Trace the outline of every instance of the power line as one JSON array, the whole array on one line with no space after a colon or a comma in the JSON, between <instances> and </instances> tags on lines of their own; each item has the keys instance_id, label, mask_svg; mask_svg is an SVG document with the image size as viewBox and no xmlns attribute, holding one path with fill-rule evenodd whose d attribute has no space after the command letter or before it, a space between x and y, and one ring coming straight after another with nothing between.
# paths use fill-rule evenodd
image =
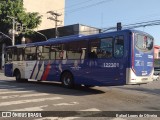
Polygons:
<instances>
[{"instance_id":1,"label":"power line","mask_svg":"<svg viewBox=\"0 0 160 120\"><path fill-rule=\"evenodd\" d=\"M151 21L148 21L135 23L133 24L123 25L122 28L125 29L131 29L143 27L150 26L160 25L160 20L155 20ZM114 30L118 27L109 27L107 28L103 28L102 31L105 32L110 30Z\"/></svg>"},{"instance_id":2,"label":"power line","mask_svg":"<svg viewBox=\"0 0 160 120\"><path fill-rule=\"evenodd\" d=\"M160 22L160 20L154 20L152 21L140 22L132 24L126 25L125 26L125 27L130 26L134 25L132 26L136 25L140 24L138 25L150 23Z\"/></svg>"},{"instance_id":3,"label":"power line","mask_svg":"<svg viewBox=\"0 0 160 120\"><path fill-rule=\"evenodd\" d=\"M69 9L73 7L78 6L82 4L87 4L85 3L90 2L94 0L88 0L86 1L81 2L74 4L70 5L67 7L55 10L55 11L59 11L64 10L69 8Z\"/></svg>"},{"instance_id":4,"label":"power line","mask_svg":"<svg viewBox=\"0 0 160 120\"><path fill-rule=\"evenodd\" d=\"M109 2L113 0L103 0L92 4L90 4L86 6L81 6L81 7L70 10L66 10L65 13L65 14L72 13L86 9L90 8L91 7L97 6L106 2ZM83 2L75 4L75 6L77 6L81 4L85 4L84 3L92 1L93 0L88 0L85 2ZM63 8L55 10L53 11L58 11L63 10L67 8L70 8L68 7L64 8ZM72 7L74 7L74 5L69 6ZM46 15L46 13L42 13L45 15ZM60 12L59 11L59 13L60 13ZM62 13L62 15L63 15L63 14Z\"/></svg>"},{"instance_id":5,"label":"power line","mask_svg":"<svg viewBox=\"0 0 160 120\"><path fill-rule=\"evenodd\" d=\"M113 0L102 0L104 1L96 2L96 3L85 6L81 7L71 10L66 11L66 12L71 13L75 12L86 9L92 7L102 4L106 2L109 2Z\"/></svg>"}]
</instances>

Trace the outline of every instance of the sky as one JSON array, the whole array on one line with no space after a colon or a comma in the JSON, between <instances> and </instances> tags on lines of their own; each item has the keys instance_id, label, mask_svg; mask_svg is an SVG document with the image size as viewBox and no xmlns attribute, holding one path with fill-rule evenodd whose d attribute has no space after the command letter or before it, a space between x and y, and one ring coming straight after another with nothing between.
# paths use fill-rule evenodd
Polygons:
<instances>
[{"instance_id":1,"label":"sky","mask_svg":"<svg viewBox=\"0 0 160 120\"><path fill-rule=\"evenodd\" d=\"M160 20L160 0L65 0L65 26L68 25L77 24L77 23L99 28L106 28L116 26L117 22L121 22L123 26L124 25L133 24L133 23L149 21L156 20ZM139 28L135 28L137 29L146 32L150 34L154 37L156 45L160 45L160 25L156 25L158 26L151 26Z\"/></svg>"}]
</instances>

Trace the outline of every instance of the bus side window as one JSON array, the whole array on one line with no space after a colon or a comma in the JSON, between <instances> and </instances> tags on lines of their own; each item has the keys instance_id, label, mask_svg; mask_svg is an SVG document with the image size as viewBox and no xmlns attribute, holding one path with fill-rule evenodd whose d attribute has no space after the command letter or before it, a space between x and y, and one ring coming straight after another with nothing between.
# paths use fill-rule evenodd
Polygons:
<instances>
[{"instance_id":1,"label":"bus side window","mask_svg":"<svg viewBox=\"0 0 160 120\"><path fill-rule=\"evenodd\" d=\"M100 48L98 52L99 53L98 58L108 58L112 57L112 53L113 43L113 37L109 37L101 39L101 44Z\"/></svg>"},{"instance_id":2,"label":"bus side window","mask_svg":"<svg viewBox=\"0 0 160 120\"><path fill-rule=\"evenodd\" d=\"M18 59L17 54L17 48L13 48L13 61L17 61L17 57Z\"/></svg>"},{"instance_id":3,"label":"bus side window","mask_svg":"<svg viewBox=\"0 0 160 120\"><path fill-rule=\"evenodd\" d=\"M67 58L70 59L76 60L74 59L78 60L85 59L86 55L87 41L83 40L79 40L81 41L74 41L67 43L67 48L66 46L67 54Z\"/></svg>"},{"instance_id":4,"label":"bus side window","mask_svg":"<svg viewBox=\"0 0 160 120\"><path fill-rule=\"evenodd\" d=\"M22 61L23 59L23 54L24 56L23 52L24 54L24 49L23 48L19 48L18 50L17 48L17 52L18 56L17 55L18 58L17 59L18 61Z\"/></svg>"},{"instance_id":5,"label":"bus side window","mask_svg":"<svg viewBox=\"0 0 160 120\"><path fill-rule=\"evenodd\" d=\"M114 49L114 57L118 58L123 57L124 53L124 37L122 36L118 36L115 38Z\"/></svg>"},{"instance_id":6,"label":"bus side window","mask_svg":"<svg viewBox=\"0 0 160 120\"><path fill-rule=\"evenodd\" d=\"M95 39L97 40L90 41L90 47L88 55L89 58L92 59L98 58L98 51L100 47L100 40L99 39Z\"/></svg>"},{"instance_id":7,"label":"bus side window","mask_svg":"<svg viewBox=\"0 0 160 120\"><path fill-rule=\"evenodd\" d=\"M82 63L83 65L84 61L86 54L86 48L81 48L81 55L80 60L81 58L81 65Z\"/></svg>"},{"instance_id":8,"label":"bus side window","mask_svg":"<svg viewBox=\"0 0 160 120\"><path fill-rule=\"evenodd\" d=\"M25 60L37 60L36 49L36 47L26 47L25 50Z\"/></svg>"},{"instance_id":9,"label":"bus side window","mask_svg":"<svg viewBox=\"0 0 160 120\"><path fill-rule=\"evenodd\" d=\"M37 49L37 60L46 60L50 59L50 54L49 56L50 52L50 45L47 45L43 46L38 46Z\"/></svg>"},{"instance_id":10,"label":"bus side window","mask_svg":"<svg viewBox=\"0 0 160 120\"><path fill-rule=\"evenodd\" d=\"M50 51L50 56L51 60L55 60L56 58L56 53L57 49L56 46L52 45Z\"/></svg>"},{"instance_id":11,"label":"bus side window","mask_svg":"<svg viewBox=\"0 0 160 120\"><path fill-rule=\"evenodd\" d=\"M58 60L62 60L63 58L63 44L59 44L55 46L56 50L56 59Z\"/></svg>"},{"instance_id":12,"label":"bus side window","mask_svg":"<svg viewBox=\"0 0 160 120\"><path fill-rule=\"evenodd\" d=\"M12 53L7 53L7 59L6 57L7 61L12 61Z\"/></svg>"},{"instance_id":13,"label":"bus side window","mask_svg":"<svg viewBox=\"0 0 160 120\"><path fill-rule=\"evenodd\" d=\"M12 55L13 49L9 48L7 49L6 50L6 56L5 54L6 58L5 56L6 59L4 60L8 61L12 61L13 59L13 53Z\"/></svg>"},{"instance_id":14,"label":"bus side window","mask_svg":"<svg viewBox=\"0 0 160 120\"><path fill-rule=\"evenodd\" d=\"M42 52L42 46L38 46L37 49L37 60L41 60Z\"/></svg>"}]
</instances>

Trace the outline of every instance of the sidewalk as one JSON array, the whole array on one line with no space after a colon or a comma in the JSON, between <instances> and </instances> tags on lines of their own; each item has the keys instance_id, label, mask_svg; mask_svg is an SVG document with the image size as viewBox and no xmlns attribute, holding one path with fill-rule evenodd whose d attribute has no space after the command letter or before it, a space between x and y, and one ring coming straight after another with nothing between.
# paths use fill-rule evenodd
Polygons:
<instances>
[{"instance_id":1,"label":"sidewalk","mask_svg":"<svg viewBox=\"0 0 160 120\"><path fill-rule=\"evenodd\" d=\"M0 73L4 73L5 72L1 69L0 68Z\"/></svg>"}]
</instances>

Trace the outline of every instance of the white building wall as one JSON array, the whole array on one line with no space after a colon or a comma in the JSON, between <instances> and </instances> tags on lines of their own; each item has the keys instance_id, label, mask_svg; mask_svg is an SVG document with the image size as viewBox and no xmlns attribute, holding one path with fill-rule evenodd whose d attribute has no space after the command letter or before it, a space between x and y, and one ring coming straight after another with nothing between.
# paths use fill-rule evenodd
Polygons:
<instances>
[{"instance_id":1,"label":"white building wall","mask_svg":"<svg viewBox=\"0 0 160 120\"><path fill-rule=\"evenodd\" d=\"M29 12L38 12L41 16L42 14L42 22L36 30L40 30L54 28L55 26L55 22L49 19L46 18L50 17L52 16L48 13L46 12L51 11L55 11L62 14L60 17L57 18L62 21L61 26L65 25L64 24L64 9L62 8L65 8L65 0L23 0L24 8L26 8L26 11ZM60 9L62 10L59 10Z\"/></svg>"}]
</instances>

